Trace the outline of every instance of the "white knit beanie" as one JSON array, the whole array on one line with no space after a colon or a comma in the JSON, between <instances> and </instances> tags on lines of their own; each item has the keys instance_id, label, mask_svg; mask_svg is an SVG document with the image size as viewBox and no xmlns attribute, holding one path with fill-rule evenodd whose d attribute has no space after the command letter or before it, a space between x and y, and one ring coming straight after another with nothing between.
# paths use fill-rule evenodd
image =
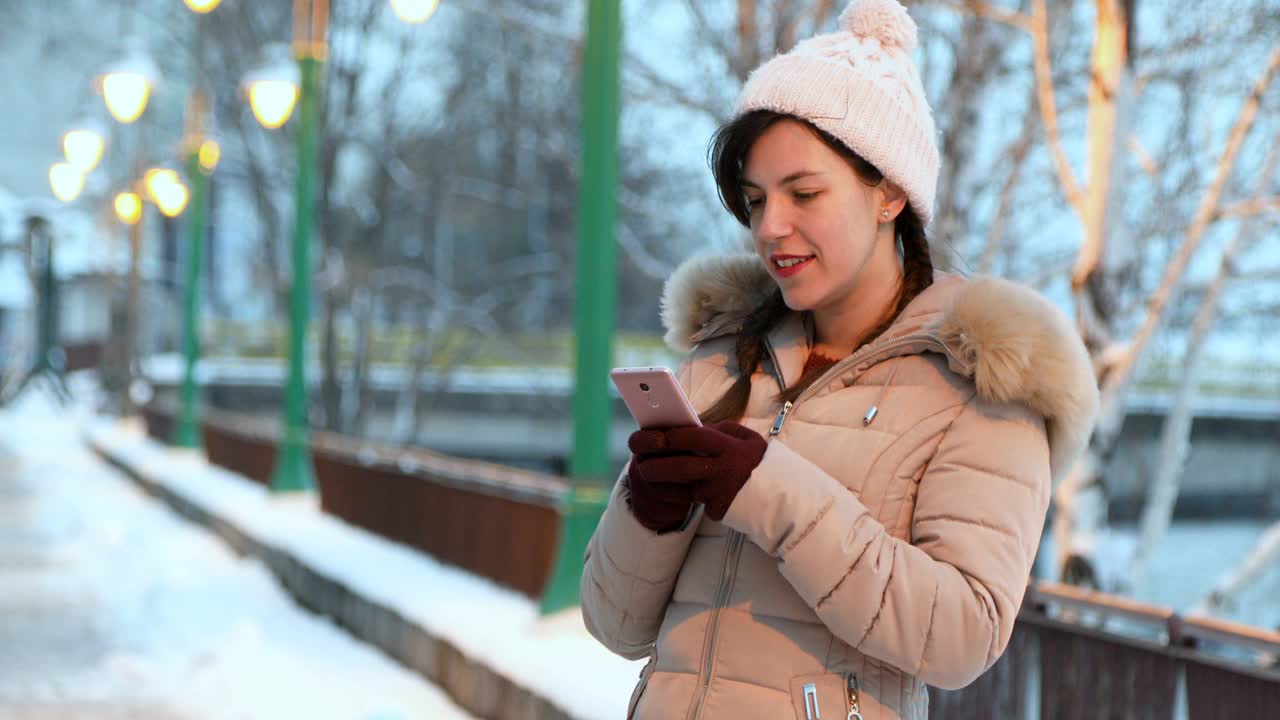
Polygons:
<instances>
[{"instance_id":1,"label":"white knit beanie","mask_svg":"<svg viewBox=\"0 0 1280 720\"><path fill-rule=\"evenodd\" d=\"M939 163L932 116L911 53L916 44L917 27L898 0L853 0L838 19L839 31L806 39L789 52L767 61L751 74L739 98L734 115L764 109L803 118L838 139L903 189L924 226L932 219Z\"/></svg>"}]
</instances>

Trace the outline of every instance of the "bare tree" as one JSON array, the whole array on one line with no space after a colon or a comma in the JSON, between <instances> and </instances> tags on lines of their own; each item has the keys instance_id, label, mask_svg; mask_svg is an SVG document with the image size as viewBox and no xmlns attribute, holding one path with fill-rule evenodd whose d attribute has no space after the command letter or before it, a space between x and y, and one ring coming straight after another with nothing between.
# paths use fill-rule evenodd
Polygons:
<instances>
[{"instance_id":1,"label":"bare tree","mask_svg":"<svg viewBox=\"0 0 1280 720\"><path fill-rule=\"evenodd\" d=\"M1178 495L1182 471L1189 453L1192 418L1192 404L1203 360L1204 345L1219 314L1219 302L1228 282L1239 273L1239 258L1260 240L1255 222L1243 221L1234 238L1223 252L1216 274L1204 293L1188 339L1181 372L1162 431L1158 465L1147 492L1148 496L1141 520L1138 539L1122 591L1129 591L1143 584L1152 553L1167 531ZM1271 147L1256 184L1255 198L1265 198L1272 183L1280 153L1280 142ZM1219 598L1227 592L1219 588Z\"/></svg>"}]
</instances>

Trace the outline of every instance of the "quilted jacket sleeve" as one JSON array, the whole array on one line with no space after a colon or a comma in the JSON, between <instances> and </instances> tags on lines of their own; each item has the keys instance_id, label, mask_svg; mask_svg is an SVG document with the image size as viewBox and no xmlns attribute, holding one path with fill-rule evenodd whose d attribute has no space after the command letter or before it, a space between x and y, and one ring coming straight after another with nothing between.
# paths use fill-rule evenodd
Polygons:
<instances>
[{"instance_id":1,"label":"quilted jacket sleeve","mask_svg":"<svg viewBox=\"0 0 1280 720\"><path fill-rule=\"evenodd\" d=\"M632 513L626 500L628 490L625 467L611 495L607 508L588 545L580 582L580 593L583 617L588 631L609 650L628 659L638 659L647 655L656 638L678 575L695 535L702 510L698 510L680 531L658 534L641 525ZM681 365L678 377L686 392L690 391L691 362Z\"/></svg>"},{"instance_id":2,"label":"quilted jacket sleeve","mask_svg":"<svg viewBox=\"0 0 1280 720\"><path fill-rule=\"evenodd\" d=\"M920 482L909 543L892 537L848 488L776 439L726 515L725 522L777 558L783 575L836 636L864 653L919 677L928 684L952 690L969 684L994 663L1008 644L1043 528L1050 487L1049 447L1043 418L1021 405L991 403L974 398L964 407L943 436Z\"/></svg>"}]
</instances>

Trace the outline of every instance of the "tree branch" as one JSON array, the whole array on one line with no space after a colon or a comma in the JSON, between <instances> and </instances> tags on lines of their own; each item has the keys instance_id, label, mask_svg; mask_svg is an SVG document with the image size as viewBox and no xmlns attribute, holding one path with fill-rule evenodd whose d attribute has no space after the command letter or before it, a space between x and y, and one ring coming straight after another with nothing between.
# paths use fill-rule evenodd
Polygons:
<instances>
[{"instance_id":1,"label":"tree branch","mask_svg":"<svg viewBox=\"0 0 1280 720\"><path fill-rule=\"evenodd\" d=\"M687 0L686 4L694 20L698 32L709 46L713 48L721 57L731 72L741 81L745 81L745 76L739 63L735 62L734 53L722 36L715 32L703 11L703 3L699 0Z\"/></svg>"},{"instance_id":2,"label":"tree branch","mask_svg":"<svg viewBox=\"0 0 1280 720\"><path fill-rule=\"evenodd\" d=\"M669 100L677 103L685 107L703 114L718 124L723 121L722 110L718 105L707 99L694 97L684 88L673 82L665 75L657 71L645 62L637 57L627 57L627 67L634 71L655 89L665 93Z\"/></svg>"},{"instance_id":3,"label":"tree branch","mask_svg":"<svg viewBox=\"0 0 1280 720\"><path fill-rule=\"evenodd\" d=\"M1127 139L1127 143L1131 151L1135 156L1142 170L1149 176L1154 178L1159 176L1160 171L1159 167L1149 153L1134 134L1130 134Z\"/></svg>"},{"instance_id":4,"label":"tree branch","mask_svg":"<svg viewBox=\"0 0 1280 720\"><path fill-rule=\"evenodd\" d=\"M1049 36L1046 0L1034 0L1031 31L1034 49L1034 64L1040 111L1046 135L1046 140L1052 153L1064 194L1081 219L1085 217L1084 201L1076 178L1062 146L1049 51Z\"/></svg>"},{"instance_id":5,"label":"tree branch","mask_svg":"<svg viewBox=\"0 0 1280 720\"><path fill-rule=\"evenodd\" d=\"M1270 196L1268 197L1257 197L1220 208L1213 216L1213 220L1231 219L1252 216L1280 211L1280 196Z\"/></svg>"},{"instance_id":6,"label":"tree branch","mask_svg":"<svg viewBox=\"0 0 1280 720\"><path fill-rule=\"evenodd\" d=\"M992 272L997 251L1002 243L1014 194L1017 187L1023 166L1035 135L1034 113L1029 103L1024 118L1022 133L1010 152L1012 167L999 196L998 207L987 234L979 264L979 273L988 274Z\"/></svg>"},{"instance_id":7,"label":"tree branch","mask_svg":"<svg viewBox=\"0 0 1280 720\"><path fill-rule=\"evenodd\" d=\"M834 5L834 0L819 0L816 4L812 17L812 31L815 35L831 13Z\"/></svg>"},{"instance_id":8,"label":"tree branch","mask_svg":"<svg viewBox=\"0 0 1280 720\"><path fill-rule=\"evenodd\" d=\"M1175 255L1167 266L1158 290L1149 298L1147 316L1130 343L1127 355L1118 365L1104 384L1103 393L1103 406L1117 408L1126 396L1132 377L1132 372L1143 350L1162 322L1170 300L1215 213L1220 196L1233 167L1237 153L1253 123L1262 96L1280 62L1280 48L1272 52L1269 63L1255 83L1252 91L1241 108L1215 172L1215 177L1203 196L1195 217ZM1115 424L1122 420L1123 412L1104 412L1101 417L1099 432L1115 431L1113 427L1101 428L1103 424Z\"/></svg>"},{"instance_id":9,"label":"tree branch","mask_svg":"<svg viewBox=\"0 0 1280 720\"><path fill-rule=\"evenodd\" d=\"M1001 7L997 5L979 0L932 0L933 3L961 12L967 12L977 16L996 21L1022 30L1034 35L1035 31L1035 20L1025 13Z\"/></svg>"}]
</instances>

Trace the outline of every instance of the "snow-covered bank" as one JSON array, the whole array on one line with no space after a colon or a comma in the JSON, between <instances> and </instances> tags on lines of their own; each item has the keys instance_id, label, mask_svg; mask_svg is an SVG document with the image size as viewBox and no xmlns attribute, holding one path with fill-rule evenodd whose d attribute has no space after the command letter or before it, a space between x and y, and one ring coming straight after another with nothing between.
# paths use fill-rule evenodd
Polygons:
<instances>
[{"instance_id":1,"label":"snow-covered bank","mask_svg":"<svg viewBox=\"0 0 1280 720\"><path fill-rule=\"evenodd\" d=\"M543 619L528 598L321 513L312 497L276 497L251 482L208 464L195 454L173 451L148 439L139 428L102 420L90 420L86 432L91 444L149 480L230 524L258 543L286 552L310 568L359 595L391 609L432 636L446 640L468 657L579 718L619 718L625 714L626 704L643 663L627 661L612 655L587 634L577 609Z\"/></svg>"},{"instance_id":2,"label":"snow-covered bank","mask_svg":"<svg viewBox=\"0 0 1280 720\"><path fill-rule=\"evenodd\" d=\"M175 720L256 719L409 720L413 718L468 719L442 691L327 621L297 607L259 561L237 557L218 538L185 522L85 449L75 419L35 397L28 397L0 414L0 717L40 718L93 717L171 718Z\"/></svg>"}]
</instances>

